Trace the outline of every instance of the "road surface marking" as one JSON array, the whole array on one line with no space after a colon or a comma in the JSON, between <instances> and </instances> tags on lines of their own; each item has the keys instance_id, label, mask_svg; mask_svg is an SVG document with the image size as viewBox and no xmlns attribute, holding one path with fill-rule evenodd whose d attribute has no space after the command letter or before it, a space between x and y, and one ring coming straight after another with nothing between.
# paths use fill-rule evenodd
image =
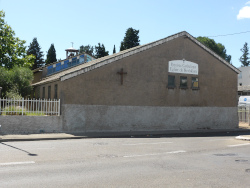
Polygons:
<instances>
[{"instance_id":1,"label":"road surface marking","mask_svg":"<svg viewBox=\"0 0 250 188\"><path fill-rule=\"evenodd\" d=\"M150 154L136 155L132 155L122 156L125 158L137 157L152 156L160 155L167 154L172 154L183 153L187 151L181 150L177 151L174 151L162 153L154 153Z\"/></svg>"},{"instance_id":2,"label":"road surface marking","mask_svg":"<svg viewBox=\"0 0 250 188\"><path fill-rule=\"evenodd\" d=\"M250 145L250 143L244 143L246 144L242 144L232 145L228 145L228 147L236 147L241 146Z\"/></svg>"},{"instance_id":3,"label":"road surface marking","mask_svg":"<svg viewBox=\"0 0 250 188\"><path fill-rule=\"evenodd\" d=\"M4 163L0 163L0 166L15 165L28 164L33 164L36 162L32 161L26 161L22 162L14 162Z\"/></svg>"},{"instance_id":4,"label":"road surface marking","mask_svg":"<svg viewBox=\"0 0 250 188\"><path fill-rule=\"evenodd\" d=\"M127 144L122 144L125 145L147 145L150 144L148 145L152 144L150 145L161 144L169 144L174 142L158 142L156 143L141 143Z\"/></svg>"}]
</instances>

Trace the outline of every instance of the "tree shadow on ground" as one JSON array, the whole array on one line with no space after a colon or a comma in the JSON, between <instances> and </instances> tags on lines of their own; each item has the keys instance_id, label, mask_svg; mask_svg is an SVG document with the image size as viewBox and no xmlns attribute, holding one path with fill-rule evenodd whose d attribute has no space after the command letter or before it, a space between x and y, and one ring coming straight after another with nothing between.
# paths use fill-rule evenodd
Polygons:
<instances>
[{"instance_id":1,"label":"tree shadow on ground","mask_svg":"<svg viewBox=\"0 0 250 188\"><path fill-rule=\"evenodd\" d=\"M34 154L22 149L9 145L5 143L1 142L1 144L7 146L21 151L26 153L30 156L37 156L37 154Z\"/></svg>"}]
</instances>

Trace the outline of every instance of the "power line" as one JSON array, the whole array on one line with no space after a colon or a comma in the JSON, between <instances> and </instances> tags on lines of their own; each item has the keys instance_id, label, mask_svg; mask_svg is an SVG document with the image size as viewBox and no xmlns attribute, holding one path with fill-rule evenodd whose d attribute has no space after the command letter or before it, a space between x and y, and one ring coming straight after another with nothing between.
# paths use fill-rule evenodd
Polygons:
<instances>
[{"instance_id":1,"label":"power line","mask_svg":"<svg viewBox=\"0 0 250 188\"><path fill-rule=\"evenodd\" d=\"M225 36L236 35L240 34L249 33L250 31L247 31L243 32L235 33L222 35L210 36L206 36L209 37L216 37Z\"/></svg>"}]
</instances>

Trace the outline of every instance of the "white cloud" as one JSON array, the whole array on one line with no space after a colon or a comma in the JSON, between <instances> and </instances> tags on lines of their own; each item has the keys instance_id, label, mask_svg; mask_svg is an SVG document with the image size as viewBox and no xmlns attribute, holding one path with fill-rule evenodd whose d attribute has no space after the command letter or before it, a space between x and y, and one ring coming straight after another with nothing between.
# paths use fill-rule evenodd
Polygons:
<instances>
[{"instance_id":1,"label":"white cloud","mask_svg":"<svg viewBox=\"0 0 250 188\"><path fill-rule=\"evenodd\" d=\"M244 6L246 7L241 8L238 15L237 16L238 21L239 19L250 18L250 6ZM250 4L250 1L246 3L246 4Z\"/></svg>"}]
</instances>

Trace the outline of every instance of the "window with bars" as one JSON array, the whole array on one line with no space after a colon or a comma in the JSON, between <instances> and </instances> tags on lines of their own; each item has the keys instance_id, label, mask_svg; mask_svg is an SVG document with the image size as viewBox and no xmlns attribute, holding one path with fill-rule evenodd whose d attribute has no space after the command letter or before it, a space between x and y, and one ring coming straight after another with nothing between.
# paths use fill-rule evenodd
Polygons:
<instances>
[{"instance_id":1,"label":"window with bars","mask_svg":"<svg viewBox=\"0 0 250 188\"><path fill-rule=\"evenodd\" d=\"M180 76L180 88L185 88L183 89L187 88L187 77L185 76Z\"/></svg>"},{"instance_id":2,"label":"window with bars","mask_svg":"<svg viewBox=\"0 0 250 188\"><path fill-rule=\"evenodd\" d=\"M198 77L192 77L192 87L191 85L192 89L198 89L199 87Z\"/></svg>"},{"instance_id":3,"label":"window with bars","mask_svg":"<svg viewBox=\"0 0 250 188\"><path fill-rule=\"evenodd\" d=\"M45 87L43 87L42 90L42 99L46 98L45 97Z\"/></svg>"},{"instance_id":4,"label":"window with bars","mask_svg":"<svg viewBox=\"0 0 250 188\"><path fill-rule=\"evenodd\" d=\"M175 88L175 76L171 75L168 75L168 88Z\"/></svg>"},{"instance_id":5,"label":"window with bars","mask_svg":"<svg viewBox=\"0 0 250 188\"><path fill-rule=\"evenodd\" d=\"M51 86L48 86L48 99L51 99Z\"/></svg>"},{"instance_id":6,"label":"window with bars","mask_svg":"<svg viewBox=\"0 0 250 188\"><path fill-rule=\"evenodd\" d=\"M58 86L59 85L55 84L54 89L54 99L57 99L58 96L57 95Z\"/></svg>"}]
</instances>

